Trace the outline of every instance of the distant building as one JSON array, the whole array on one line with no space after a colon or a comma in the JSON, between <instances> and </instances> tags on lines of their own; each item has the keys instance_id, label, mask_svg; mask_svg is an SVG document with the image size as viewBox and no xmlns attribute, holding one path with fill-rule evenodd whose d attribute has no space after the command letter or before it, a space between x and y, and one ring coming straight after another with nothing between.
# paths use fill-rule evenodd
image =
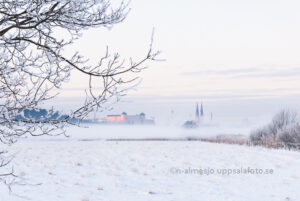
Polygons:
<instances>
[{"instance_id":1,"label":"distant building","mask_svg":"<svg viewBox=\"0 0 300 201\"><path fill-rule=\"evenodd\" d=\"M203 121L204 116L203 105L201 101L200 111L199 108L198 103L196 103L196 108L195 119L195 123L199 124L201 121L202 119Z\"/></svg>"},{"instance_id":2,"label":"distant building","mask_svg":"<svg viewBox=\"0 0 300 201\"><path fill-rule=\"evenodd\" d=\"M196 107L196 111L195 118L195 122L198 123L200 122L200 117L198 104L197 102ZM202 107L202 104L201 105Z\"/></svg>"},{"instance_id":3,"label":"distant building","mask_svg":"<svg viewBox=\"0 0 300 201\"><path fill-rule=\"evenodd\" d=\"M126 120L126 118L127 114L125 113L120 114L122 115L107 115L106 120L107 122L120 123L125 122Z\"/></svg>"},{"instance_id":4,"label":"distant building","mask_svg":"<svg viewBox=\"0 0 300 201\"><path fill-rule=\"evenodd\" d=\"M127 113L123 112L122 114L118 115L107 115L104 122L103 123L121 124L154 124L154 120L146 119L146 117L145 113L143 113L135 115L127 115Z\"/></svg>"},{"instance_id":5,"label":"distant building","mask_svg":"<svg viewBox=\"0 0 300 201\"><path fill-rule=\"evenodd\" d=\"M186 121L183 126L185 128L189 129L193 128L197 128L199 125L194 121Z\"/></svg>"},{"instance_id":6,"label":"distant building","mask_svg":"<svg viewBox=\"0 0 300 201\"><path fill-rule=\"evenodd\" d=\"M200 116L203 117L204 115L203 106L201 101L201 103Z\"/></svg>"},{"instance_id":7,"label":"distant building","mask_svg":"<svg viewBox=\"0 0 300 201\"><path fill-rule=\"evenodd\" d=\"M199 106L197 102L196 105L195 118L194 122L193 120L189 121L186 121L183 126L183 127L188 128L197 128L202 121L203 123L204 115L203 105L201 101L200 111L199 108Z\"/></svg>"}]
</instances>

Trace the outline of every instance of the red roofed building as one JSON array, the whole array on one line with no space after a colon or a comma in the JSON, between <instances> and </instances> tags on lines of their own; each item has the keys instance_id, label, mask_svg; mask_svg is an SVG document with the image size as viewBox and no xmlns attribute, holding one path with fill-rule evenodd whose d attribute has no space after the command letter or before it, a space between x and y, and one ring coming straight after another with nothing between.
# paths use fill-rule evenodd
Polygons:
<instances>
[{"instance_id":1,"label":"red roofed building","mask_svg":"<svg viewBox=\"0 0 300 201\"><path fill-rule=\"evenodd\" d=\"M113 123L136 124L154 124L154 122L153 120L149 120L145 118L145 114L143 113L136 115L128 115L124 112L120 115L107 115L106 119L106 123Z\"/></svg>"}]
</instances>

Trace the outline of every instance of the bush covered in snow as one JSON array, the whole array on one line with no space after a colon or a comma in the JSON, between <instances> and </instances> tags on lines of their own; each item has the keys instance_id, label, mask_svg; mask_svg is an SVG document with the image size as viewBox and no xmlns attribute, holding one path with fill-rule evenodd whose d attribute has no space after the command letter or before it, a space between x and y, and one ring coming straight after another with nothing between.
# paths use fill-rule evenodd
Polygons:
<instances>
[{"instance_id":1,"label":"bush covered in snow","mask_svg":"<svg viewBox=\"0 0 300 201\"><path fill-rule=\"evenodd\" d=\"M277 148L280 147L291 148L295 148L300 149L300 123L297 112L289 110L283 110L276 114L273 119L272 122L265 126L254 131L250 135L250 140L251 144L256 145L260 145Z\"/></svg>"}]
</instances>

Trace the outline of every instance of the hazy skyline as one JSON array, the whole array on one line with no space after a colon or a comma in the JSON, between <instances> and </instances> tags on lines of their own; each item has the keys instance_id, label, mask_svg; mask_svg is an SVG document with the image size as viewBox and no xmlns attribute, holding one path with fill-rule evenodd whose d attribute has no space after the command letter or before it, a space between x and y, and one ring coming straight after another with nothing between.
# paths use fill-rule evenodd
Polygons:
<instances>
[{"instance_id":1,"label":"hazy skyline","mask_svg":"<svg viewBox=\"0 0 300 201\"><path fill-rule=\"evenodd\" d=\"M67 51L71 52L78 49L81 53L93 61L102 56L107 44L112 52L118 52L125 58L131 57L140 58L146 53L150 40L152 27L155 27L154 46L163 53L159 56L167 61L149 63L150 68L139 74L144 81L133 91L129 91L125 101L129 101L133 104L142 104L146 99L153 104L163 103L167 100L172 105L189 103L194 104L195 101L203 101L207 104L224 104L226 100L237 101L242 100L246 102L265 100L259 105L262 109L269 102L277 103L278 109L280 109L280 100L297 109L298 105L296 100L300 100L300 55L300 14L298 10L300 2L291 0L283 1L276 0L216 1L208 1L188 0L184 2L180 1L150 1L132 0L130 4L131 10L125 22L115 25L112 30L98 29L85 32L82 38ZM61 97L75 101L83 95L83 90L88 84L75 73L71 81L66 85Z\"/></svg>"}]
</instances>

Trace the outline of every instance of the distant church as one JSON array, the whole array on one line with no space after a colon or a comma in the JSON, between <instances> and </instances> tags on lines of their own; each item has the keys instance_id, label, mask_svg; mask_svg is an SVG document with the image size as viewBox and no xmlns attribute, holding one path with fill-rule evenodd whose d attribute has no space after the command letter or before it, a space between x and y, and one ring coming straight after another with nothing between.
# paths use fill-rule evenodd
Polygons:
<instances>
[{"instance_id":1,"label":"distant church","mask_svg":"<svg viewBox=\"0 0 300 201\"><path fill-rule=\"evenodd\" d=\"M199 107L197 102L196 104L196 111L195 118L195 122L199 124L203 119L204 118L204 114L202 102L200 108L200 113L199 111Z\"/></svg>"},{"instance_id":2,"label":"distant church","mask_svg":"<svg viewBox=\"0 0 300 201\"><path fill-rule=\"evenodd\" d=\"M186 121L183 126L183 127L188 128L197 128L202 121L203 121L204 117L204 112L202 103L201 102L200 109L199 111L199 105L200 104L196 103L196 107L195 120L193 121L194 120L190 121Z\"/></svg>"}]
</instances>

